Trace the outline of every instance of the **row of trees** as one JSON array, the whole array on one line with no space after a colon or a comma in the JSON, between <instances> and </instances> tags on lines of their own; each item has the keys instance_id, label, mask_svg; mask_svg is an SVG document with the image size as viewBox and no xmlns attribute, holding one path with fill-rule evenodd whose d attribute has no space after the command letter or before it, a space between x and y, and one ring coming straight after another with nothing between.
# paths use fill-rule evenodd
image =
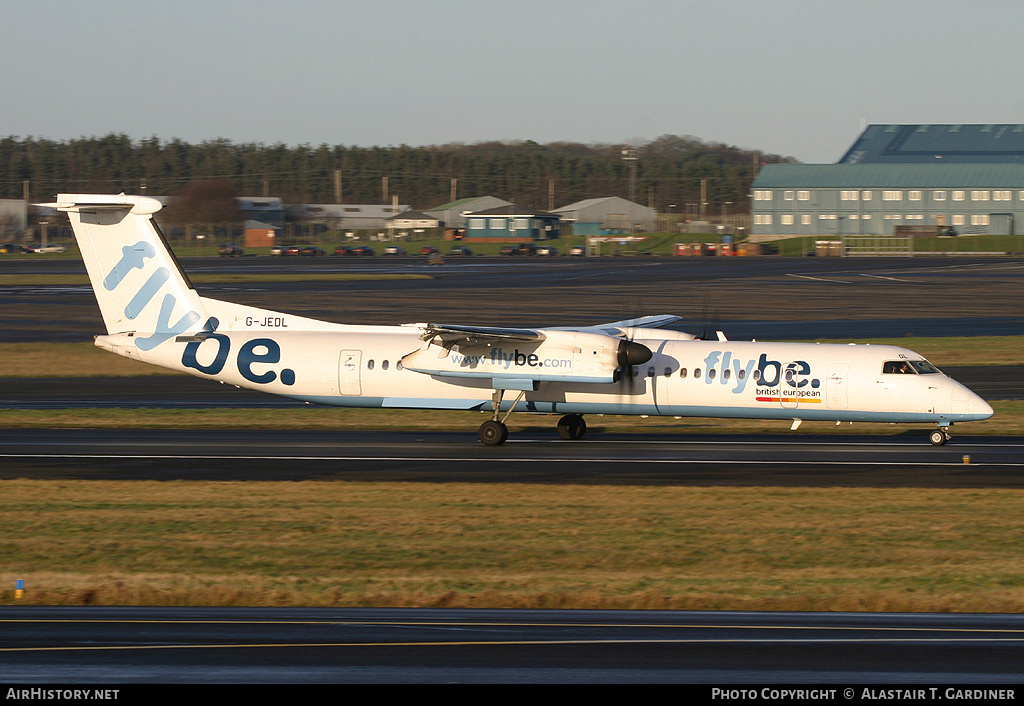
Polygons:
<instances>
[{"instance_id":1,"label":"row of trees","mask_svg":"<svg viewBox=\"0 0 1024 706\"><path fill-rule=\"evenodd\" d=\"M663 211L683 212L687 204L708 203L712 209L730 201L738 211L746 207L751 182L758 164L794 160L776 155L764 155L687 136L668 135L634 146L638 161L624 162L621 145L567 143L501 142L414 147L405 145L384 147L236 144L223 139L192 144L177 140L163 141L155 137L135 142L123 133L65 141L9 137L0 139L0 198L48 199L58 192L139 193L154 195L180 195L195 181L225 180L234 184L238 195L282 197L287 203L334 203L378 203L388 202L394 196L418 209L432 208L456 197L494 195L524 206L544 209L588 198L635 195L635 200Z\"/></svg>"}]
</instances>

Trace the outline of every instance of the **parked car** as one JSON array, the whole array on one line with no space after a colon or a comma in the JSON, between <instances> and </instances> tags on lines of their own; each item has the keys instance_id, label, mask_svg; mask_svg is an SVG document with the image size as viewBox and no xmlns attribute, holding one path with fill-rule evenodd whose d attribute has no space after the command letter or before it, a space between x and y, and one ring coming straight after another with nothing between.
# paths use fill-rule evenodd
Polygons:
<instances>
[{"instance_id":1,"label":"parked car","mask_svg":"<svg viewBox=\"0 0 1024 706\"><path fill-rule=\"evenodd\" d=\"M572 257L581 257L586 256L586 248L583 246L574 246L569 249L568 255Z\"/></svg>"},{"instance_id":2,"label":"parked car","mask_svg":"<svg viewBox=\"0 0 1024 706\"><path fill-rule=\"evenodd\" d=\"M270 251L270 255L275 256L283 256L288 247L280 245L274 245Z\"/></svg>"},{"instance_id":3,"label":"parked car","mask_svg":"<svg viewBox=\"0 0 1024 706\"><path fill-rule=\"evenodd\" d=\"M520 243L522 244L506 245L502 246L499 252L500 255L505 256L526 256L536 254L536 247L531 243Z\"/></svg>"},{"instance_id":4,"label":"parked car","mask_svg":"<svg viewBox=\"0 0 1024 706\"><path fill-rule=\"evenodd\" d=\"M539 256L554 256L558 255L558 250L553 246L543 245L536 248L535 254Z\"/></svg>"},{"instance_id":5,"label":"parked car","mask_svg":"<svg viewBox=\"0 0 1024 706\"><path fill-rule=\"evenodd\" d=\"M428 256L441 253L436 247L432 246L423 246L420 250L420 255Z\"/></svg>"},{"instance_id":6,"label":"parked car","mask_svg":"<svg viewBox=\"0 0 1024 706\"><path fill-rule=\"evenodd\" d=\"M342 245L340 245L335 248L333 252L334 256L350 256L354 254L351 247Z\"/></svg>"},{"instance_id":7,"label":"parked car","mask_svg":"<svg viewBox=\"0 0 1024 706\"><path fill-rule=\"evenodd\" d=\"M316 257L325 255L324 250L317 246L313 245L306 245L299 248L299 255L304 256L312 256Z\"/></svg>"},{"instance_id":8,"label":"parked car","mask_svg":"<svg viewBox=\"0 0 1024 706\"><path fill-rule=\"evenodd\" d=\"M456 244L451 246L449 253L450 256L470 256L474 254L471 249L464 245Z\"/></svg>"},{"instance_id":9,"label":"parked car","mask_svg":"<svg viewBox=\"0 0 1024 706\"><path fill-rule=\"evenodd\" d=\"M14 253L21 253L30 252L26 247L16 243L11 242L0 244L0 253L5 253L9 254Z\"/></svg>"},{"instance_id":10,"label":"parked car","mask_svg":"<svg viewBox=\"0 0 1024 706\"><path fill-rule=\"evenodd\" d=\"M357 256L371 256L375 255L375 251L371 248L367 246L361 245L359 246L351 247L351 254Z\"/></svg>"},{"instance_id":11,"label":"parked car","mask_svg":"<svg viewBox=\"0 0 1024 706\"><path fill-rule=\"evenodd\" d=\"M218 248L218 254L223 257L238 257L243 255L244 253L243 249L237 245L232 243L227 243L225 244L221 244Z\"/></svg>"},{"instance_id":12,"label":"parked car","mask_svg":"<svg viewBox=\"0 0 1024 706\"><path fill-rule=\"evenodd\" d=\"M383 254L387 256L406 256L406 250L399 246L393 246L388 246L384 249Z\"/></svg>"}]
</instances>

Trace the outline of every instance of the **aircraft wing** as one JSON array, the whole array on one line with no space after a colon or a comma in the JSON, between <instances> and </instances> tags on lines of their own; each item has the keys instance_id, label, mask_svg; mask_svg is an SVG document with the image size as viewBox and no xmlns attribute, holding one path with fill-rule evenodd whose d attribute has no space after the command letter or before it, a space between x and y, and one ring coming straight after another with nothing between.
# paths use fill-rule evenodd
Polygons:
<instances>
[{"instance_id":1,"label":"aircraft wing","mask_svg":"<svg viewBox=\"0 0 1024 706\"><path fill-rule=\"evenodd\" d=\"M675 315L651 315L642 317L601 324L591 328L604 328L608 327L623 328L661 328L675 322L682 320L682 317Z\"/></svg>"},{"instance_id":2,"label":"aircraft wing","mask_svg":"<svg viewBox=\"0 0 1024 706\"><path fill-rule=\"evenodd\" d=\"M651 329L660 328L682 320L682 317L674 315L653 315L636 318L587 326L565 327L557 327L553 330L584 332L592 332L621 337L631 337L637 333L629 329Z\"/></svg>"},{"instance_id":3,"label":"aircraft wing","mask_svg":"<svg viewBox=\"0 0 1024 706\"><path fill-rule=\"evenodd\" d=\"M415 324L424 330L421 339L425 341L435 342L446 348L450 348L454 346L470 346L482 344L494 344L513 341L526 342L540 342L546 339L545 333L537 330L526 329L433 324Z\"/></svg>"}]
</instances>

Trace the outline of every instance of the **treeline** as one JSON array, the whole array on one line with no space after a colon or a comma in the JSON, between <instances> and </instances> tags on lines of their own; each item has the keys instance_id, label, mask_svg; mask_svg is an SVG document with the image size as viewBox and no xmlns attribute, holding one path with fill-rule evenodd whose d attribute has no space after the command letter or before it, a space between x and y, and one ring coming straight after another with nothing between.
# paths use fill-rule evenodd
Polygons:
<instances>
[{"instance_id":1,"label":"treeline","mask_svg":"<svg viewBox=\"0 0 1024 706\"><path fill-rule=\"evenodd\" d=\"M635 147L637 161L623 160L623 146L579 143L492 142L415 147L405 145L384 147L237 144L225 139L192 144L177 140L163 141L155 137L136 141L121 133L66 141L9 137L0 139L0 198L48 199L59 192L180 195L189 183L204 180L229 180L241 196L279 196L287 203L386 203L396 196L400 202L424 210L457 198L491 195L525 206L544 210L589 198L635 195L635 200L663 212L691 213L703 199L712 214L729 202L731 212L746 210L750 185L758 164L795 161L776 155L764 155L687 136L666 135Z\"/></svg>"}]
</instances>

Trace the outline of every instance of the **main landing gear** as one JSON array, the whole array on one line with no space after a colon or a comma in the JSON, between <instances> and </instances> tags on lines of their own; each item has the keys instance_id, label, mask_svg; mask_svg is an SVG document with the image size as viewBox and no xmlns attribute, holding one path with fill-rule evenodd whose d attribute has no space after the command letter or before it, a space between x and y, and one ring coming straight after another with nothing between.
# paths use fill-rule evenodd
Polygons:
<instances>
[{"instance_id":1,"label":"main landing gear","mask_svg":"<svg viewBox=\"0 0 1024 706\"><path fill-rule=\"evenodd\" d=\"M492 417L481 424L478 430L478 435L482 443L489 446L499 446L507 441L509 432L505 422L518 403L525 396L525 392L521 392L507 413L502 417L500 413L500 406L503 396L504 390L496 390L492 397ZM562 417L558 422L557 430L560 437L567 440L576 440L582 438L586 432L587 427L582 415L570 414Z\"/></svg>"},{"instance_id":2,"label":"main landing gear","mask_svg":"<svg viewBox=\"0 0 1024 706\"><path fill-rule=\"evenodd\" d=\"M508 437L508 430L505 421L515 408L519 401L525 397L526 392L522 390L504 417L500 417L500 405L504 395L504 390L498 389L492 394L492 418L481 425L478 430L478 435L482 443L489 446L496 446L505 443Z\"/></svg>"},{"instance_id":3,"label":"main landing gear","mask_svg":"<svg viewBox=\"0 0 1024 706\"><path fill-rule=\"evenodd\" d=\"M948 431L948 427L943 427L932 431L929 435L929 440L932 445L939 446L946 444L950 440L951 436Z\"/></svg>"},{"instance_id":4,"label":"main landing gear","mask_svg":"<svg viewBox=\"0 0 1024 706\"><path fill-rule=\"evenodd\" d=\"M560 437L567 440L576 440L582 438L586 432L587 427L582 415L574 414L563 416L558 423L557 430Z\"/></svg>"}]
</instances>

